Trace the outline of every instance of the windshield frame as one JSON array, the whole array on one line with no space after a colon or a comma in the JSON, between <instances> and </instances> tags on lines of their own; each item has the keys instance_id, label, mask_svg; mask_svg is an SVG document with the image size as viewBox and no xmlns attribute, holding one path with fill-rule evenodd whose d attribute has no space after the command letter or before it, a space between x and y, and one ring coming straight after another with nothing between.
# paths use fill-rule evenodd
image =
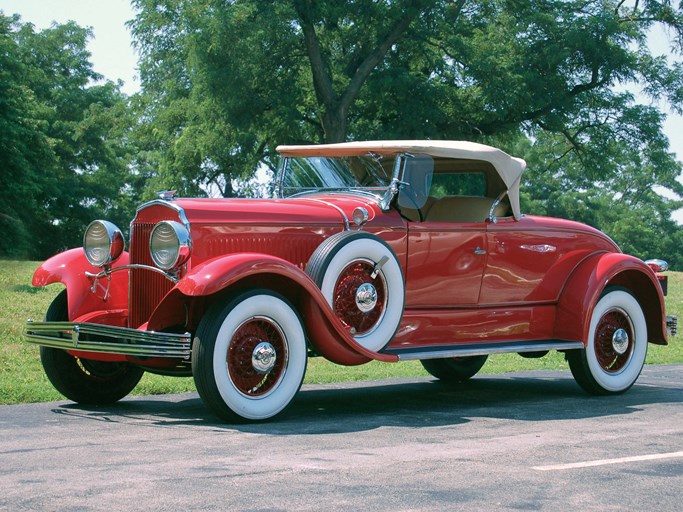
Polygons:
<instances>
[{"instance_id":1,"label":"windshield frame","mask_svg":"<svg viewBox=\"0 0 683 512\"><path fill-rule=\"evenodd\" d=\"M299 187L285 186L285 179L290 160L305 160L313 158L322 158L337 159L341 157L318 156L314 157L284 157L278 172L276 185L277 197L282 199L299 197L307 195L320 193L335 194L344 193L357 194L375 201L382 210L388 210L394 197L398 192L400 184L399 177L406 154L398 153L391 155L379 155L372 152L360 155L353 155L357 157L368 157L376 160L393 157L392 169L388 185L381 186L349 186L327 187ZM285 194L285 190L299 190L292 194Z\"/></svg>"}]
</instances>

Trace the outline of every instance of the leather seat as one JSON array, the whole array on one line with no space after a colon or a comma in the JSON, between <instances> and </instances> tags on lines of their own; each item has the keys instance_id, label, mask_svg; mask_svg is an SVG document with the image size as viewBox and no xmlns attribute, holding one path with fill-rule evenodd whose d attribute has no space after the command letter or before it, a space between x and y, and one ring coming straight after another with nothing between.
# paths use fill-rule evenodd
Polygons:
<instances>
[{"instance_id":1,"label":"leather seat","mask_svg":"<svg viewBox=\"0 0 683 512\"><path fill-rule=\"evenodd\" d=\"M494 198L485 197L463 196L447 196L437 200L429 209L424 220L435 222L484 222L489 216L490 209L495 200ZM501 202L496 207L494 211L494 216L499 217L505 216L508 210L508 206L505 202Z\"/></svg>"}]
</instances>

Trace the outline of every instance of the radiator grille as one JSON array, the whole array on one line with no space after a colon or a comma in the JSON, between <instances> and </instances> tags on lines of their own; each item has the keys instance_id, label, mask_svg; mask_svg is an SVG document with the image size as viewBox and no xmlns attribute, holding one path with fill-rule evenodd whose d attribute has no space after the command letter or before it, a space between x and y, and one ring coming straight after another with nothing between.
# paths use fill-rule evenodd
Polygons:
<instances>
[{"instance_id":1,"label":"radiator grille","mask_svg":"<svg viewBox=\"0 0 683 512\"><path fill-rule=\"evenodd\" d=\"M321 236L317 234L298 233L294 235L290 234L268 233L257 235L240 233L236 230L228 236L218 237L208 237L205 243L206 259L226 254L245 252L260 252L287 260L303 269L315 249L321 243Z\"/></svg>"},{"instance_id":2,"label":"radiator grille","mask_svg":"<svg viewBox=\"0 0 683 512\"><path fill-rule=\"evenodd\" d=\"M151 314L164 296L173 287L173 283L160 274L147 270L131 269L130 276L129 323L129 327L136 328L148 320ZM134 223L131 227L130 254L132 264L154 265L149 252L149 237L156 222L148 223Z\"/></svg>"}]
</instances>

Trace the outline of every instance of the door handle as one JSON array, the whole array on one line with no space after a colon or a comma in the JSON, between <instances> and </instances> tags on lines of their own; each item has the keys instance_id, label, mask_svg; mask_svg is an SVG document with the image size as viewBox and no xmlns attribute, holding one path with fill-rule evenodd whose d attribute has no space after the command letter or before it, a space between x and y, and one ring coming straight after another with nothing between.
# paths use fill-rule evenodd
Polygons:
<instances>
[{"instance_id":1,"label":"door handle","mask_svg":"<svg viewBox=\"0 0 683 512\"><path fill-rule=\"evenodd\" d=\"M478 245L474 251L474 254L477 255L484 255L488 252L484 249L481 249Z\"/></svg>"}]
</instances>

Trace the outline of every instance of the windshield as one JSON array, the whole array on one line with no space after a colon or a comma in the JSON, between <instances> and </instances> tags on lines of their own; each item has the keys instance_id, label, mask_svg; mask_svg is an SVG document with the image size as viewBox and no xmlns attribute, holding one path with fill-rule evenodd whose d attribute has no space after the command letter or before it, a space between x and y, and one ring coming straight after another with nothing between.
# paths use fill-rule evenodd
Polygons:
<instances>
[{"instance_id":1,"label":"windshield","mask_svg":"<svg viewBox=\"0 0 683 512\"><path fill-rule=\"evenodd\" d=\"M323 191L346 191L350 190L371 193L379 198L383 197L392 182L395 156L388 157L375 155L365 156L331 157L310 157L286 158L283 164L279 181L280 197L288 197L299 194Z\"/></svg>"}]
</instances>

